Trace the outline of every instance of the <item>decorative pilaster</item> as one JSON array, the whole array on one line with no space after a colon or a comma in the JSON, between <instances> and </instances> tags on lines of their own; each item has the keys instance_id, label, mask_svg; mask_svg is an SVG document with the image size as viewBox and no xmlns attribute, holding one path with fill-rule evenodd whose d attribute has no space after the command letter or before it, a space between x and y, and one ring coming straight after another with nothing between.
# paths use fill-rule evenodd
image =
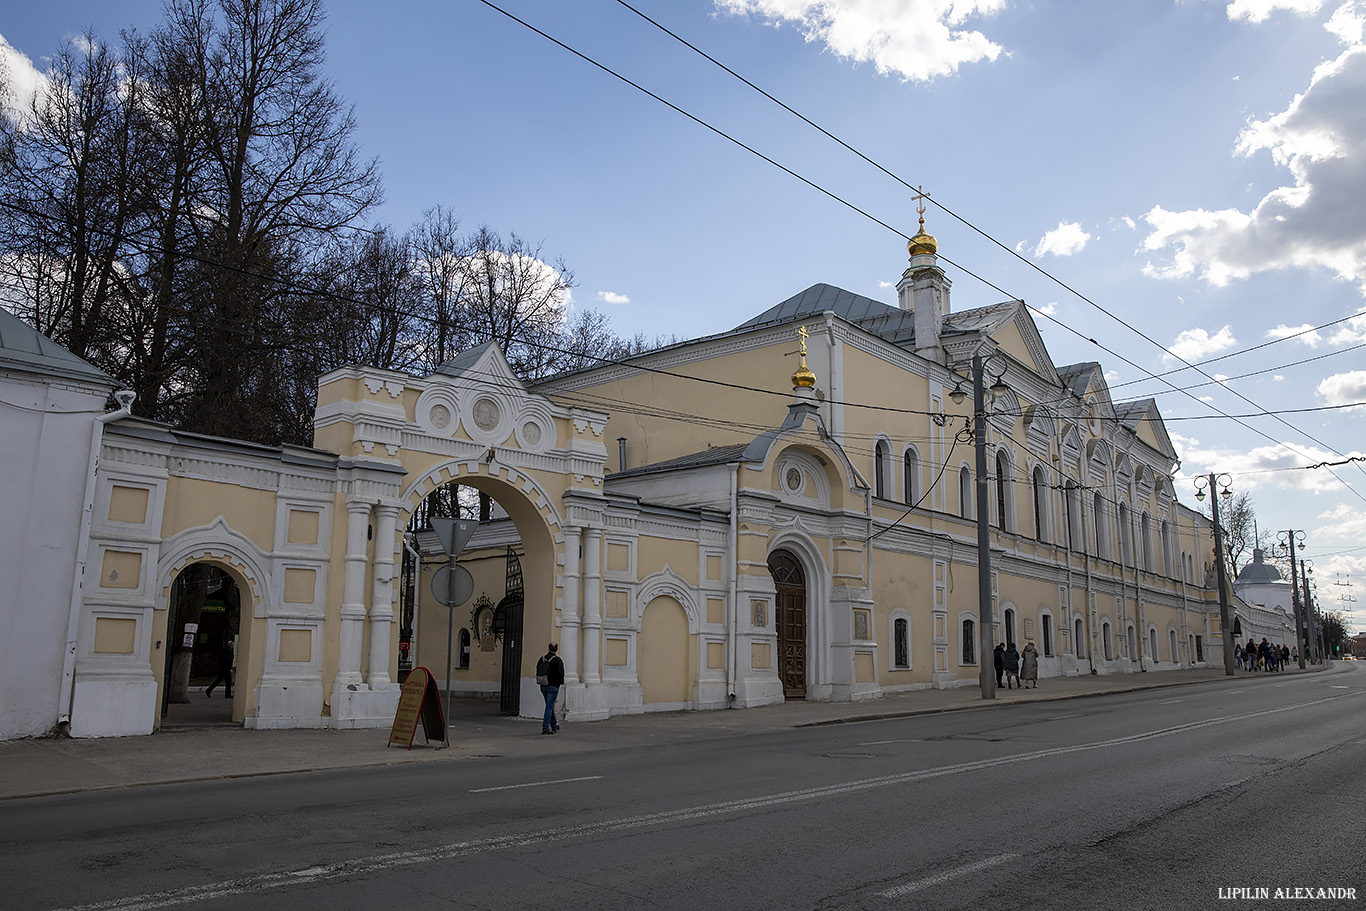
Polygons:
<instances>
[{"instance_id":1,"label":"decorative pilaster","mask_svg":"<svg viewBox=\"0 0 1366 911\"><path fill-rule=\"evenodd\" d=\"M398 506L382 502L376 508L375 548L372 598L369 616L369 666L367 681L372 688L392 683L389 672L391 632L395 616L393 609L393 590L394 568L393 543L395 539Z\"/></svg>"},{"instance_id":2,"label":"decorative pilaster","mask_svg":"<svg viewBox=\"0 0 1366 911\"><path fill-rule=\"evenodd\" d=\"M334 683L334 690L348 685L362 683L361 664L364 627L366 614L364 599L364 584L367 566L367 535L371 506L369 502L347 499L347 538L344 566L343 600L340 610L340 650L338 670Z\"/></svg>"},{"instance_id":3,"label":"decorative pilaster","mask_svg":"<svg viewBox=\"0 0 1366 911\"><path fill-rule=\"evenodd\" d=\"M560 654L565 665L566 685L580 683L579 667L580 617L579 609L580 595L580 564L582 545L582 531L575 526L564 530L564 563L562 575L563 592L561 605Z\"/></svg>"},{"instance_id":4,"label":"decorative pilaster","mask_svg":"<svg viewBox=\"0 0 1366 911\"><path fill-rule=\"evenodd\" d=\"M601 628L601 563L602 533L600 529L590 528L585 530L584 537L583 616L581 627L583 632L583 666L581 678L585 684L595 685L601 682L600 667Z\"/></svg>"}]
</instances>

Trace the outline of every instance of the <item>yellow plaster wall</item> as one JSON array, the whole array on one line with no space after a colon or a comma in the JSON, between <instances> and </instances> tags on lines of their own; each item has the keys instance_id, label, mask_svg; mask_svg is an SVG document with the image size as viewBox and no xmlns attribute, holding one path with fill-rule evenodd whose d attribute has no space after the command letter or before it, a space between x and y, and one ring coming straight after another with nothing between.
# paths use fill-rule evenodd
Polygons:
<instances>
[{"instance_id":1,"label":"yellow plaster wall","mask_svg":"<svg viewBox=\"0 0 1366 911\"><path fill-rule=\"evenodd\" d=\"M727 383L787 394L791 389L790 377L796 366L794 358L784 356L784 352L797 349L795 337L761 348L695 361L673 372L687 375L677 377L659 373L641 373L591 387L591 395L617 401L647 401L656 409L700 416L725 415L733 427L703 426L673 417L638 414L622 408L611 414L601 440L607 444L607 471L620 470L616 439L627 437L627 468L661 461L708 448L749 441L756 435L751 426L778 426L784 418L788 402L782 397L699 382L688 377L712 379ZM572 393L550 397L563 405L575 405L579 397ZM829 379L817 381L826 386Z\"/></svg>"},{"instance_id":2,"label":"yellow plaster wall","mask_svg":"<svg viewBox=\"0 0 1366 911\"><path fill-rule=\"evenodd\" d=\"M274 551L274 531L276 507L276 497L273 491L259 490L204 480L172 477L169 481L163 518L162 535L167 538L186 529L210 524L221 515L234 531L247 537L264 552Z\"/></svg>"},{"instance_id":3,"label":"yellow plaster wall","mask_svg":"<svg viewBox=\"0 0 1366 911\"><path fill-rule=\"evenodd\" d=\"M694 585L698 584L698 548L695 543L641 535L638 540L637 571L638 578L643 579L667 566L675 573Z\"/></svg>"}]
</instances>

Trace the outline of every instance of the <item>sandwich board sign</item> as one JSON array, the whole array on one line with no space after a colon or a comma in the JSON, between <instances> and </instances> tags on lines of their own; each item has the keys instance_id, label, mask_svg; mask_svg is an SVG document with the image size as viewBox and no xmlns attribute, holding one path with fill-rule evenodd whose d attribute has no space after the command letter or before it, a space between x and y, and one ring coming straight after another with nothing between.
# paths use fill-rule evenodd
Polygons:
<instances>
[{"instance_id":1,"label":"sandwich board sign","mask_svg":"<svg viewBox=\"0 0 1366 911\"><path fill-rule=\"evenodd\" d=\"M418 667L410 673L402 689L388 745L411 747L419 721L422 725L427 742L446 742L446 723L439 694L429 671L424 667Z\"/></svg>"}]
</instances>

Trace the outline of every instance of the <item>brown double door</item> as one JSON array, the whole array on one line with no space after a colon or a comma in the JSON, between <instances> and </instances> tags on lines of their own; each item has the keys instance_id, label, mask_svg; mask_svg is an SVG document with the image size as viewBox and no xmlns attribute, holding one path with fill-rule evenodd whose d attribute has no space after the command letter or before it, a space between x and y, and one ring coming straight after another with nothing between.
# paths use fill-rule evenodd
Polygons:
<instances>
[{"instance_id":1,"label":"brown double door","mask_svg":"<svg viewBox=\"0 0 1366 911\"><path fill-rule=\"evenodd\" d=\"M806 620L806 587L801 565L792 554L779 549L769 557L768 564L776 587L775 624L778 634L778 668L785 698L803 699L806 694L807 637Z\"/></svg>"}]
</instances>

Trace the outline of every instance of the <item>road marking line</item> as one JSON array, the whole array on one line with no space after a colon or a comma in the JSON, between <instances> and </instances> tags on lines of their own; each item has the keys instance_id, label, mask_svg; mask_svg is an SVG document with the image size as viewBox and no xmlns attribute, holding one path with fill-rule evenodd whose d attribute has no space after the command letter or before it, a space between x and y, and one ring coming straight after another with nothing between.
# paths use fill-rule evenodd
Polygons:
<instances>
[{"instance_id":1,"label":"road marking line","mask_svg":"<svg viewBox=\"0 0 1366 911\"><path fill-rule=\"evenodd\" d=\"M1045 720L1054 721L1083 717L1084 713L1074 713L1049 717Z\"/></svg>"},{"instance_id":2,"label":"road marking line","mask_svg":"<svg viewBox=\"0 0 1366 911\"><path fill-rule=\"evenodd\" d=\"M926 781L947 776L975 772L1003 765L1127 745L1217 725L1245 722L1254 718L1310 707L1366 694L1359 690L1277 708L1234 714L1097 742L1054 748L834 784L652 813L453 843L427 848L376 855L296 870L271 873L66 907L55 911L148 911L215 899L259 893L297 884L378 873L398 868L507 849L602 835L649 827L724 817L840 795Z\"/></svg>"},{"instance_id":3,"label":"road marking line","mask_svg":"<svg viewBox=\"0 0 1366 911\"><path fill-rule=\"evenodd\" d=\"M1182 699L1175 699L1159 703L1159 705L1168 705L1179 704L1185 701Z\"/></svg>"},{"instance_id":4,"label":"road marking line","mask_svg":"<svg viewBox=\"0 0 1366 911\"><path fill-rule=\"evenodd\" d=\"M861 746L882 745L900 743L915 743L926 742L921 739L909 738L911 739L899 739L859 743L857 745Z\"/></svg>"},{"instance_id":5,"label":"road marking line","mask_svg":"<svg viewBox=\"0 0 1366 911\"><path fill-rule=\"evenodd\" d=\"M544 786L558 784L601 779L604 776L586 776L580 777L546 781L533 782L484 788L469 789L468 793L481 793L523 788Z\"/></svg>"},{"instance_id":6,"label":"road marking line","mask_svg":"<svg viewBox=\"0 0 1366 911\"><path fill-rule=\"evenodd\" d=\"M1330 688L1341 689L1350 689L1350 687L1345 685L1330 685Z\"/></svg>"},{"instance_id":7,"label":"road marking line","mask_svg":"<svg viewBox=\"0 0 1366 911\"><path fill-rule=\"evenodd\" d=\"M951 870L908 883L891 889L876 893L881 898L898 898L933 886L937 886L956 878L984 870L1019 858L1019 854L1010 853L988 858Z\"/></svg>"}]
</instances>

